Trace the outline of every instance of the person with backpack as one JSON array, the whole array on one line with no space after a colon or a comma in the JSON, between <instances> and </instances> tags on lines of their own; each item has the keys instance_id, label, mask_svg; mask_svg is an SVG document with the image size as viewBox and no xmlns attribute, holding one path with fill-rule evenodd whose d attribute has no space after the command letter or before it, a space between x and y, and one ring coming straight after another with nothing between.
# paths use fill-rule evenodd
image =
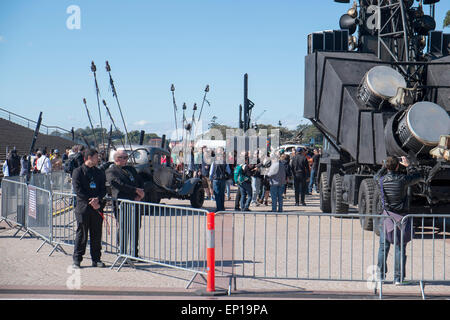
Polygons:
<instances>
[{"instance_id":1,"label":"person with backpack","mask_svg":"<svg viewBox=\"0 0 450 320\"><path fill-rule=\"evenodd\" d=\"M409 168L409 160L405 157L401 157L401 161L396 157L389 157L385 160L382 168L374 177L375 181L379 184L383 209L383 216L388 216L379 225L379 230L380 234L377 269L378 273L378 277L384 280L387 269L387 258L389 253L390 245L395 243L394 276L394 281L395 285L401 285L405 274L406 260L406 245L411 239L411 218L402 226L403 230L403 239L401 239L401 230L397 229L396 236L396 241L394 235L395 226L392 219L399 223L408 212L408 187L417 183L422 179L422 175L413 168ZM400 173L400 165L407 167L407 174Z\"/></svg>"},{"instance_id":2,"label":"person with backpack","mask_svg":"<svg viewBox=\"0 0 450 320\"><path fill-rule=\"evenodd\" d=\"M241 211L251 211L249 207L252 197L252 188L250 180L251 174L251 169L248 164L249 159L246 155L245 160L245 164L241 165L237 165L234 172L234 179L239 188L240 194L240 205Z\"/></svg>"},{"instance_id":3,"label":"person with backpack","mask_svg":"<svg viewBox=\"0 0 450 320\"><path fill-rule=\"evenodd\" d=\"M84 161L83 153L85 149L83 145L74 145L72 149L73 153L69 155L68 159L64 165L64 171L72 176L74 170L79 167L83 165Z\"/></svg>"},{"instance_id":4,"label":"person with backpack","mask_svg":"<svg viewBox=\"0 0 450 320\"><path fill-rule=\"evenodd\" d=\"M51 173L52 169L52 166L50 160L47 155L47 153L45 150L41 152L41 156L38 159L36 165L37 168L39 173L47 174Z\"/></svg>"},{"instance_id":5,"label":"person with backpack","mask_svg":"<svg viewBox=\"0 0 450 320\"><path fill-rule=\"evenodd\" d=\"M226 181L231 174L230 166L225 162L225 154L223 148L219 148L216 154L216 156L211 166L210 175L210 180L212 181L214 196L216 203L216 212L225 210L224 201L225 203L225 187Z\"/></svg>"}]
</instances>

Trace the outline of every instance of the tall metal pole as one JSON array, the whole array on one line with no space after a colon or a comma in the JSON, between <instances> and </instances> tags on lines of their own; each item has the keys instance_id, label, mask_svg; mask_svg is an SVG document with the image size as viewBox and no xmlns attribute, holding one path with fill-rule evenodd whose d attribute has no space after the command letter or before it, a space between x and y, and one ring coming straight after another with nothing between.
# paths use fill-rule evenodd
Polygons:
<instances>
[{"instance_id":1,"label":"tall metal pole","mask_svg":"<svg viewBox=\"0 0 450 320\"><path fill-rule=\"evenodd\" d=\"M102 142L102 146L104 149L105 145L105 141L104 137L102 120L100 104L100 96L99 98L100 93L96 76L96 67L94 63L94 61L92 61L91 66L91 71L93 72L95 81L96 93L97 98L98 108L100 123L101 132Z\"/></svg>"},{"instance_id":2,"label":"tall metal pole","mask_svg":"<svg viewBox=\"0 0 450 320\"><path fill-rule=\"evenodd\" d=\"M177 107L174 94L175 88L173 84L171 86L172 97L173 99L174 115L175 122L176 134L176 139L178 139L178 135L177 122L176 111L177 113Z\"/></svg>"},{"instance_id":3,"label":"tall metal pole","mask_svg":"<svg viewBox=\"0 0 450 320\"><path fill-rule=\"evenodd\" d=\"M249 122L249 110L248 91L248 75L247 72L244 76L244 120L243 129L245 133L249 128L248 124Z\"/></svg>"},{"instance_id":4,"label":"tall metal pole","mask_svg":"<svg viewBox=\"0 0 450 320\"><path fill-rule=\"evenodd\" d=\"M198 118L197 122L198 121L200 121L201 116L203 108L205 101L209 103L206 99L206 96L209 91L209 85L207 85L205 89L205 91L203 99L202 104Z\"/></svg>"},{"instance_id":5,"label":"tall metal pole","mask_svg":"<svg viewBox=\"0 0 450 320\"><path fill-rule=\"evenodd\" d=\"M243 129L242 113L242 104L240 104L239 107L239 129Z\"/></svg>"},{"instance_id":6,"label":"tall metal pole","mask_svg":"<svg viewBox=\"0 0 450 320\"><path fill-rule=\"evenodd\" d=\"M92 122L91 118L87 105L86 99L84 97L83 99L83 103L84 103L88 118L88 119L90 123L93 136L94 142L95 147L98 149L98 144L96 139L94 127Z\"/></svg>"},{"instance_id":7,"label":"tall metal pole","mask_svg":"<svg viewBox=\"0 0 450 320\"><path fill-rule=\"evenodd\" d=\"M115 124L115 123L111 114L109 108L108 108L105 100L103 100L103 103L107 111L108 116L109 116L113 126L114 126L115 130L118 131L119 131L116 125ZM122 138L120 138L122 145L125 151L126 148Z\"/></svg>"},{"instance_id":8,"label":"tall metal pole","mask_svg":"<svg viewBox=\"0 0 450 320\"><path fill-rule=\"evenodd\" d=\"M131 142L129 138L128 131L126 125L121 108L118 98L117 92L110 72L111 72L111 69L109 64L107 60L106 63L106 69L109 75L111 88L113 93L113 97L115 97L120 113L122 121L124 126L126 137L126 142L128 142L130 147L130 151L132 152L133 151Z\"/></svg>"},{"instance_id":9,"label":"tall metal pole","mask_svg":"<svg viewBox=\"0 0 450 320\"><path fill-rule=\"evenodd\" d=\"M31 162L31 155L33 150L35 146L36 141L38 136L42 120L42 112L40 112L38 120L33 136L28 155L28 166L29 170L26 177L27 183L28 183L30 178Z\"/></svg>"}]
</instances>

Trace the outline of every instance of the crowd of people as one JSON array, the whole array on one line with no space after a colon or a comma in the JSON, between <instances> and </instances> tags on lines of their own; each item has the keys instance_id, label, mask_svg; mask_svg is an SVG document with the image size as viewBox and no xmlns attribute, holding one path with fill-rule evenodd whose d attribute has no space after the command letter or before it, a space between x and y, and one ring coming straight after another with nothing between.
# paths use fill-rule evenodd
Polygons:
<instances>
[{"instance_id":1,"label":"crowd of people","mask_svg":"<svg viewBox=\"0 0 450 320\"><path fill-rule=\"evenodd\" d=\"M79 146L78 145L71 148L66 148L65 153L62 155L58 149L37 149L29 155L18 155L17 150L15 149L9 151L5 162L3 163L2 168L3 176L26 176L32 173L40 173L47 174L49 173L63 170L66 163L71 155L75 153L74 150L78 150Z\"/></svg>"},{"instance_id":2,"label":"crowd of people","mask_svg":"<svg viewBox=\"0 0 450 320\"><path fill-rule=\"evenodd\" d=\"M217 212L225 210L224 202L231 199L231 185L237 186L234 209L241 211L251 211L250 207L256 207L270 204L269 196L271 200L272 211L283 212L283 201L286 197L287 188L292 186L295 191L295 206L306 206L305 196L312 194L313 189L318 193L317 182L317 173L321 152L320 148L310 149L298 147L291 155L282 150L262 155L257 151L252 154L243 152L238 156L236 151L226 153L222 147L212 151L204 147L196 155L192 147L190 156L185 166L183 160L187 160L180 151L172 160L175 164L176 169L190 177L197 177L201 179L206 195L206 200L215 200Z\"/></svg>"}]
</instances>

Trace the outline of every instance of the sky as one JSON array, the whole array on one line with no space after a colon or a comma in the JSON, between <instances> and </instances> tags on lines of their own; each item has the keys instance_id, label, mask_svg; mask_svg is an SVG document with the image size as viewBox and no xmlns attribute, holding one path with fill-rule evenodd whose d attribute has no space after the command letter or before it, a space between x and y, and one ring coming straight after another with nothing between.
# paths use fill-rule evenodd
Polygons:
<instances>
[{"instance_id":1,"label":"sky","mask_svg":"<svg viewBox=\"0 0 450 320\"><path fill-rule=\"evenodd\" d=\"M85 128L89 124L83 101L85 97L95 125L100 124L94 79L90 62L95 61L101 98L105 99L117 126L123 128L118 107L109 86L109 76L105 69L105 61L109 61L112 75L128 130L144 130L148 133L168 134L176 128L170 86L175 84L175 97L178 108L178 128L182 114L181 108L183 103L187 104L186 117L191 118L194 102L201 108L206 84L210 86L202 114L204 128L214 115L218 123L236 127L238 123L239 105L243 103L243 79L246 72L249 78L249 99L255 103L253 118L259 117L258 123L277 125L279 121L290 129L309 121L303 118L304 78L304 59L307 53L307 35L312 32L329 29L339 29L339 18L351 6L327 0L308 1L304 0L129 0L0 0L0 107L36 121L42 110L44 125L66 128ZM436 11L437 29L441 29L445 13L450 7L450 0L441 0ZM101 105L103 127L109 128L111 122L107 116L105 108ZM80 11L70 10L73 5Z\"/></svg>"}]
</instances>

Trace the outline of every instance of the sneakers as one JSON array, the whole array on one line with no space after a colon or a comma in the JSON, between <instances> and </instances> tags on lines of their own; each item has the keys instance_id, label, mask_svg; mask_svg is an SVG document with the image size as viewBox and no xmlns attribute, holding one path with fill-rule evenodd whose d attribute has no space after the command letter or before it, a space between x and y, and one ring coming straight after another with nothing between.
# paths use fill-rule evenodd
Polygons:
<instances>
[{"instance_id":1,"label":"sneakers","mask_svg":"<svg viewBox=\"0 0 450 320\"><path fill-rule=\"evenodd\" d=\"M307 206L305 202L304 203L303 201L302 206Z\"/></svg>"},{"instance_id":2,"label":"sneakers","mask_svg":"<svg viewBox=\"0 0 450 320\"><path fill-rule=\"evenodd\" d=\"M411 282L407 281L403 281L395 280L394 284L396 285L394 286L404 286L412 284Z\"/></svg>"},{"instance_id":3,"label":"sneakers","mask_svg":"<svg viewBox=\"0 0 450 320\"><path fill-rule=\"evenodd\" d=\"M92 265L94 267L102 268L105 267L105 264L101 261L94 262L93 260Z\"/></svg>"},{"instance_id":4,"label":"sneakers","mask_svg":"<svg viewBox=\"0 0 450 320\"><path fill-rule=\"evenodd\" d=\"M81 269L80 262L76 262L74 261L72 265L72 269Z\"/></svg>"}]
</instances>

